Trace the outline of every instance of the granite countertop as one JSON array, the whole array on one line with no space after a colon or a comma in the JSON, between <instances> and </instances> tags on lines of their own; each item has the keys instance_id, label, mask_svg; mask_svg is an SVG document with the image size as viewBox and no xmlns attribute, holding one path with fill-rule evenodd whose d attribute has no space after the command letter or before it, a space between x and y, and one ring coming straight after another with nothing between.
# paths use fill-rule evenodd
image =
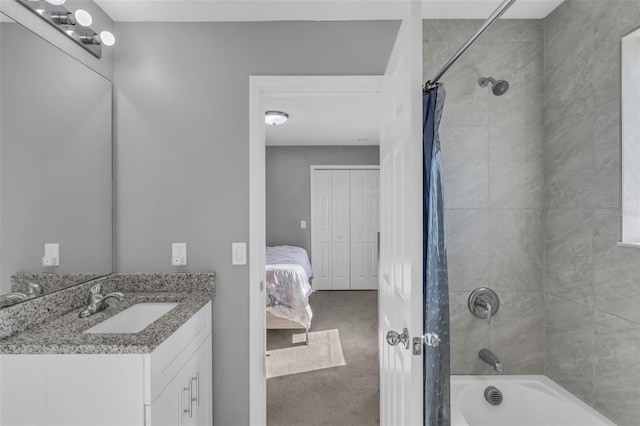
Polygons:
<instances>
[{"instance_id":1,"label":"granite countertop","mask_svg":"<svg viewBox=\"0 0 640 426\"><path fill-rule=\"evenodd\" d=\"M138 292L125 292L125 298L122 302L115 299L108 300L109 308L86 318L79 318L79 313L84 307L73 310L61 316L34 326L0 341L0 354L143 354L150 353L212 299L212 293L203 291L187 292L142 291ZM179 302L179 305L174 308L140 332L123 334L116 333L94 334L82 332L135 304L143 302Z\"/></svg>"}]
</instances>

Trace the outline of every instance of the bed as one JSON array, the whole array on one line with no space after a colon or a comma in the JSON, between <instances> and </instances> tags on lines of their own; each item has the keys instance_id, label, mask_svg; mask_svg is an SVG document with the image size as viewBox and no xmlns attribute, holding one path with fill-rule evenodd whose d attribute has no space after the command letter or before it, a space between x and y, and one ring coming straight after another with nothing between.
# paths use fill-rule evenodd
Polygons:
<instances>
[{"instance_id":1,"label":"bed","mask_svg":"<svg viewBox=\"0 0 640 426\"><path fill-rule=\"evenodd\" d=\"M309 281L313 278L313 273L306 250L300 247L290 246L267 246L266 251L266 278L267 312L266 317L267 329L306 329L306 344L308 344L308 331L311 325L312 313L309 303L309 297L313 290Z\"/></svg>"}]
</instances>

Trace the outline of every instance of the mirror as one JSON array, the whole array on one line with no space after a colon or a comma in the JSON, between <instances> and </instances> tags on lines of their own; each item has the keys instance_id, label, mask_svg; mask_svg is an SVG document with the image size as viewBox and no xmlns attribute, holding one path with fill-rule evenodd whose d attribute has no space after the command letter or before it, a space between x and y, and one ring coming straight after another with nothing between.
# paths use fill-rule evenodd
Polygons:
<instances>
[{"instance_id":1,"label":"mirror","mask_svg":"<svg viewBox=\"0 0 640 426\"><path fill-rule=\"evenodd\" d=\"M110 81L5 15L0 13L0 295L0 307L23 299L17 292L29 298L63 288L112 272L112 85ZM59 266L43 266L46 243L59 244ZM35 281L40 286L28 285L28 281Z\"/></svg>"}]
</instances>

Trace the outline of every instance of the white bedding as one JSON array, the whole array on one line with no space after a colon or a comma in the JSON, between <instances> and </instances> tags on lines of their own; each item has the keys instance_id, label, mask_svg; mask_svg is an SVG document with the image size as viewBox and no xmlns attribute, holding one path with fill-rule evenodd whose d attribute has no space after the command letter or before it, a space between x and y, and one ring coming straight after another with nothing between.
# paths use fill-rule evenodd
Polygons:
<instances>
[{"instance_id":1,"label":"white bedding","mask_svg":"<svg viewBox=\"0 0 640 426\"><path fill-rule=\"evenodd\" d=\"M273 314L299 323L309 329L312 317L312 313L308 299L313 290L309 281L313 276L307 253L303 248L290 246L267 247L266 270L266 280L267 310Z\"/></svg>"},{"instance_id":2,"label":"white bedding","mask_svg":"<svg viewBox=\"0 0 640 426\"><path fill-rule=\"evenodd\" d=\"M285 264L296 264L300 265L304 268L308 280L313 280L313 273L307 252L304 248L286 245L280 246L266 246L266 265Z\"/></svg>"},{"instance_id":3,"label":"white bedding","mask_svg":"<svg viewBox=\"0 0 640 426\"><path fill-rule=\"evenodd\" d=\"M291 320L299 323L308 329L311 323L312 313L308 300L309 296L313 291L307 279L304 268L299 265L282 264L278 265L266 265L267 285L266 284L267 295L267 311L277 316Z\"/></svg>"}]
</instances>

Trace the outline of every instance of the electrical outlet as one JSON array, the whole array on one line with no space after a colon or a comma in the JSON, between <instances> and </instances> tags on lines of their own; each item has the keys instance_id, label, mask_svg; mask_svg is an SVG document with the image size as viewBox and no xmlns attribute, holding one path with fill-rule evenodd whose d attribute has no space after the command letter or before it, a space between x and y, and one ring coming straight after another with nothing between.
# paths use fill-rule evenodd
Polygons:
<instances>
[{"instance_id":1,"label":"electrical outlet","mask_svg":"<svg viewBox=\"0 0 640 426\"><path fill-rule=\"evenodd\" d=\"M306 229L307 225L306 221L302 220L300 224L300 228L302 229Z\"/></svg>"},{"instance_id":2,"label":"electrical outlet","mask_svg":"<svg viewBox=\"0 0 640 426\"><path fill-rule=\"evenodd\" d=\"M187 250L186 243L172 243L172 266L185 266L187 263Z\"/></svg>"},{"instance_id":3,"label":"electrical outlet","mask_svg":"<svg viewBox=\"0 0 640 426\"><path fill-rule=\"evenodd\" d=\"M50 267L59 266L60 262L60 258L59 245L58 243L45 243L44 248L44 256L42 259L42 264L46 267Z\"/></svg>"}]
</instances>

